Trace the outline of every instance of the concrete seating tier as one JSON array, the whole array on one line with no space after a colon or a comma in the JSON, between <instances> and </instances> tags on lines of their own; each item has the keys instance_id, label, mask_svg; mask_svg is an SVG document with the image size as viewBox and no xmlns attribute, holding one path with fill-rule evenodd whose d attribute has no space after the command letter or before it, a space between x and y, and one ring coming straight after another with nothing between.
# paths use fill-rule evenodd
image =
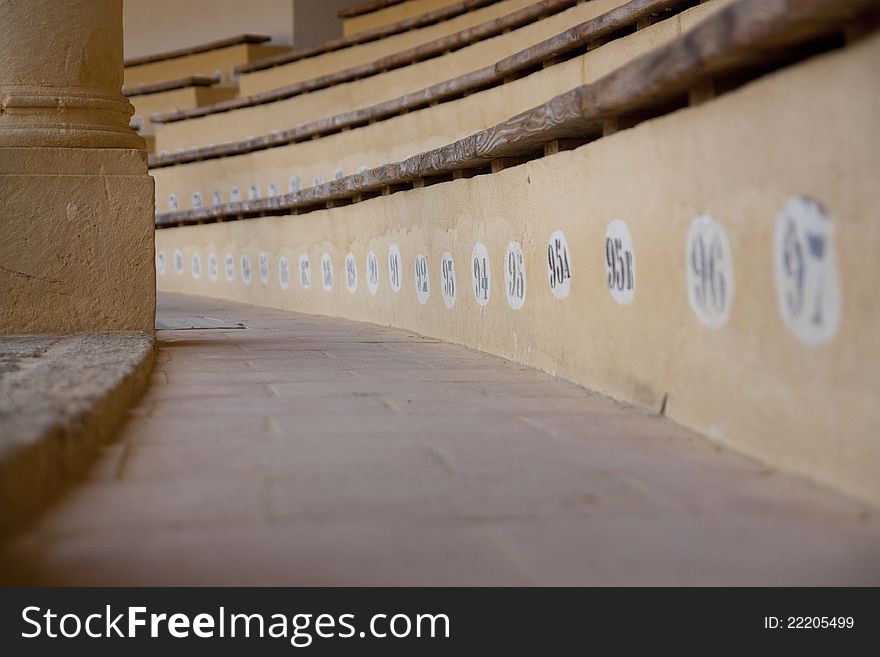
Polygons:
<instances>
[{"instance_id":1,"label":"concrete seating tier","mask_svg":"<svg viewBox=\"0 0 880 657\"><path fill-rule=\"evenodd\" d=\"M406 96L360 110L327 117L276 134L151 158L150 162L157 187L158 207L163 210L191 208L232 200L278 194L407 157L453 141L500 122L515 112L527 110L540 98L547 98L603 76L635 57L673 39L725 4L715 1L694 7L686 0L634 0L484 68Z\"/></svg>"},{"instance_id":2,"label":"concrete seating tier","mask_svg":"<svg viewBox=\"0 0 880 657\"><path fill-rule=\"evenodd\" d=\"M623 64L613 72L470 136L406 159L291 194L157 215L157 266L159 288L401 327L473 347L548 371L625 402L663 414L724 444L876 502L880 501L877 398L880 393L880 318L871 299L879 272L874 252L880 236L876 215L880 135L874 128L880 92L875 76L880 47L874 0L736 0L683 35Z\"/></svg>"},{"instance_id":3,"label":"concrete seating tier","mask_svg":"<svg viewBox=\"0 0 880 657\"><path fill-rule=\"evenodd\" d=\"M533 4L536 0L463 0L442 9L356 35L335 39L313 46L300 48L239 67L236 70L241 82L243 95L249 96L265 92L320 75L368 63L380 58L470 29L489 21L501 18ZM561 0L544 0L545 11L551 11Z\"/></svg>"},{"instance_id":4,"label":"concrete seating tier","mask_svg":"<svg viewBox=\"0 0 880 657\"><path fill-rule=\"evenodd\" d=\"M220 75L206 76L195 75L175 80L141 85L131 88L123 87L123 94L128 97L134 108L134 114L131 125L148 140L148 152L154 152L155 131L151 119L153 113L197 107L215 103L233 98L237 95L237 87L229 85L219 85Z\"/></svg>"},{"instance_id":5,"label":"concrete seating tier","mask_svg":"<svg viewBox=\"0 0 880 657\"><path fill-rule=\"evenodd\" d=\"M338 10L337 16L344 19L373 12L383 8L404 2L407 0L371 0L346 9Z\"/></svg>"},{"instance_id":6,"label":"concrete seating tier","mask_svg":"<svg viewBox=\"0 0 880 657\"><path fill-rule=\"evenodd\" d=\"M213 77L219 75L221 84L235 83L234 70L236 66L289 51L289 46L266 45L270 37L262 35L244 34L194 46L136 58L130 58L125 61L124 84L130 88L169 81L196 75Z\"/></svg>"},{"instance_id":7,"label":"concrete seating tier","mask_svg":"<svg viewBox=\"0 0 880 657\"><path fill-rule=\"evenodd\" d=\"M300 124L390 100L469 73L480 67L493 65L501 58L521 51L524 45L536 44L623 4L628 0L592 0L547 16L545 3L536 3L499 21L491 21L474 30L454 35L460 48L449 53L449 40L427 44L366 65L343 70L290 85L269 93L219 104L214 106L153 117L163 125L157 136L158 150L173 153L180 149L223 143L293 127L291 116Z\"/></svg>"},{"instance_id":8,"label":"concrete seating tier","mask_svg":"<svg viewBox=\"0 0 880 657\"><path fill-rule=\"evenodd\" d=\"M339 17L343 19L343 35L352 35L391 24L423 14L427 12L446 8L451 5L457 4L458 0L374 0L369 2L338 12Z\"/></svg>"}]
</instances>

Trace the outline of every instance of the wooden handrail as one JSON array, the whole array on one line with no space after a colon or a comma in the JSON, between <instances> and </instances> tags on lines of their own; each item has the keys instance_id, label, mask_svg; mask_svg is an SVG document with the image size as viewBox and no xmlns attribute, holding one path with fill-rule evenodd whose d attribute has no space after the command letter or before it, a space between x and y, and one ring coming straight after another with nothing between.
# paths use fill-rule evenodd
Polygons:
<instances>
[{"instance_id":1,"label":"wooden handrail","mask_svg":"<svg viewBox=\"0 0 880 657\"><path fill-rule=\"evenodd\" d=\"M196 45L139 57L129 58L124 61L124 67L132 67L155 62L182 57L241 44L255 44L264 43L271 40L271 36L251 34L242 34Z\"/></svg>"},{"instance_id":2,"label":"wooden handrail","mask_svg":"<svg viewBox=\"0 0 880 657\"><path fill-rule=\"evenodd\" d=\"M632 0L627 3L573 27L551 38L502 59L494 64L409 94L368 107L339 114L275 133L162 155L151 155L149 162L151 168L156 168L274 148L364 125L436 103L449 101L468 93L499 85L533 70L542 69L547 62L554 62L580 51L585 51L600 40L606 40L630 28L634 29L644 19L667 15L697 4L698 0Z\"/></svg>"},{"instance_id":3,"label":"wooden handrail","mask_svg":"<svg viewBox=\"0 0 880 657\"><path fill-rule=\"evenodd\" d=\"M624 125L627 118L654 116L678 105L676 101L693 89L724 76L757 77L768 63L777 64L810 54L804 47L841 34L845 28L879 7L876 0L737 0L682 36L652 52L635 59L593 83L583 85L483 131L404 160L282 196L233 203L156 215L157 228L276 215L294 214L377 195L383 189L394 191L427 181L452 179L460 172L485 169L496 162L538 157L547 152L546 145L569 139L586 140L599 138L610 120ZM876 20L866 24L877 29Z\"/></svg>"}]
</instances>

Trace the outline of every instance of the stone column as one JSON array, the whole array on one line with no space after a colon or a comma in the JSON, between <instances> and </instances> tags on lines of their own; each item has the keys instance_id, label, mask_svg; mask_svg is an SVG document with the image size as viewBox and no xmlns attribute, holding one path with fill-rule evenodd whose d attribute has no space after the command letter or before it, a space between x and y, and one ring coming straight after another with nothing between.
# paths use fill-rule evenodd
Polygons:
<instances>
[{"instance_id":1,"label":"stone column","mask_svg":"<svg viewBox=\"0 0 880 657\"><path fill-rule=\"evenodd\" d=\"M155 286L153 234L154 210L153 182L147 171L145 143L128 125L133 109L121 93L123 74L122 0L0 0L0 333L70 333L88 331L152 331L155 308Z\"/></svg>"}]
</instances>

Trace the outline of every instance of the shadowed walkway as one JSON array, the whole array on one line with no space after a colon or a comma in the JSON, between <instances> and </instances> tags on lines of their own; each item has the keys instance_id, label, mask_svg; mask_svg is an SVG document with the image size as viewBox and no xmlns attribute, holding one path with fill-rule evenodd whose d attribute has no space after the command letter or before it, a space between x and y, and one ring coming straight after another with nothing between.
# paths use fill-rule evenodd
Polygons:
<instances>
[{"instance_id":1,"label":"shadowed walkway","mask_svg":"<svg viewBox=\"0 0 880 657\"><path fill-rule=\"evenodd\" d=\"M89 477L3 550L0 579L7 583L115 584L439 585L538 584L880 584L880 526L875 509L718 448L669 421L632 411L540 373L487 355L388 328L190 297L165 295L159 300L163 319L178 327L197 314L227 320L209 329L160 331L158 364L150 388L117 442L107 447Z\"/></svg>"}]
</instances>

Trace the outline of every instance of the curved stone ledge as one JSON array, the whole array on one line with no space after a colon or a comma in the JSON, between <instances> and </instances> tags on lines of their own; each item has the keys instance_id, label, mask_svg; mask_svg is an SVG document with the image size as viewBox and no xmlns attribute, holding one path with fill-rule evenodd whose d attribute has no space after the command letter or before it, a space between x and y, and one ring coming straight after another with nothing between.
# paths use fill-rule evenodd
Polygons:
<instances>
[{"instance_id":1,"label":"curved stone ledge","mask_svg":"<svg viewBox=\"0 0 880 657\"><path fill-rule=\"evenodd\" d=\"M5 336L0 339L0 537L24 524L67 484L83 473L100 446L111 438L125 416L126 411L144 390L154 359L153 336L137 333L100 333L68 336Z\"/></svg>"}]
</instances>

